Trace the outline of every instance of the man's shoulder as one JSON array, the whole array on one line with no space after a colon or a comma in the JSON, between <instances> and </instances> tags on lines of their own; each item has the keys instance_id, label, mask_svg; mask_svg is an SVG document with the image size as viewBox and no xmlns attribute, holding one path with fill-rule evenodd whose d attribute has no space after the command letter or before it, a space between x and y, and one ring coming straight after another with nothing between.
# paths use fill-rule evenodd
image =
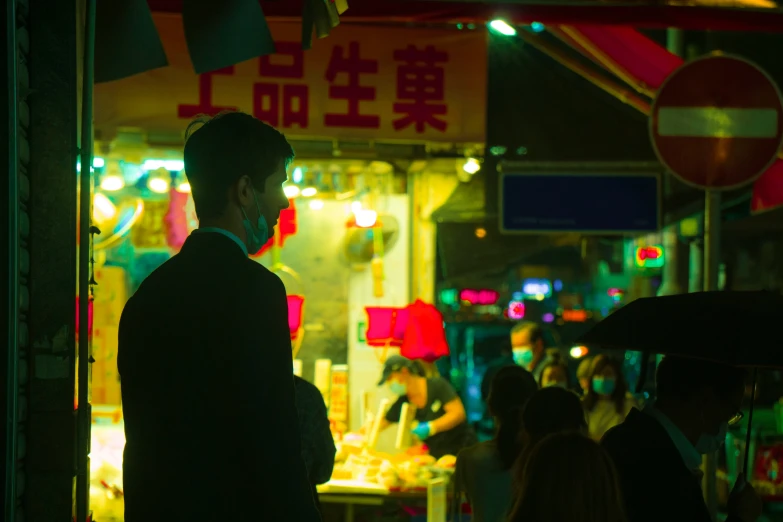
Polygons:
<instances>
[{"instance_id":1,"label":"man's shoulder","mask_svg":"<svg viewBox=\"0 0 783 522\"><path fill-rule=\"evenodd\" d=\"M297 397L297 401L305 403L319 402L323 403L323 397L320 390L316 386L305 379L298 376L294 375L294 380Z\"/></svg>"}]
</instances>

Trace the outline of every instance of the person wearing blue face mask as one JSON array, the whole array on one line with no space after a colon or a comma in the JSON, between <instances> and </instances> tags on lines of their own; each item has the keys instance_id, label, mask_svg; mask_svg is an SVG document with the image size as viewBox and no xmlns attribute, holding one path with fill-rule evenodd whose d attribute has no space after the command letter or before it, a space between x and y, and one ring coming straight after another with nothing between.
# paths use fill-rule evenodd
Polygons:
<instances>
[{"instance_id":1,"label":"person wearing blue face mask","mask_svg":"<svg viewBox=\"0 0 783 522\"><path fill-rule=\"evenodd\" d=\"M727 430L741 420L746 375L742 369L708 361L666 356L659 364L656 375L656 399L641 411L634 408L623 423L608 432L601 442L610 454L617 467L629 522L713 522L703 497L701 483L703 476L701 469L702 455L715 452L723 446ZM728 499L726 522L756 522L762 511L761 502L753 487L740 475Z\"/></svg>"},{"instance_id":2,"label":"person wearing blue face mask","mask_svg":"<svg viewBox=\"0 0 783 522\"><path fill-rule=\"evenodd\" d=\"M589 436L598 442L609 429L621 423L635 405L634 399L629 395L627 383L623 375L620 364L615 360L604 355L598 355L593 362L589 388L583 399L583 403L588 423Z\"/></svg>"},{"instance_id":3,"label":"person wearing blue face mask","mask_svg":"<svg viewBox=\"0 0 783 522\"><path fill-rule=\"evenodd\" d=\"M184 162L200 227L189 236L179 252L152 273L127 302L120 321L118 358L126 436L124 462L125 522L138 522L151 519L178 521L205 520L320 521L303 457L291 365L291 349L286 291L278 277L248 255L257 253L269 238L282 210L289 206L283 188L294 151L282 133L246 113L227 112L210 119L198 119L186 132Z\"/></svg>"},{"instance_id":4,"label":"person wearing blue face mask","mask_svg":"<svg viewBox=\"0 0 783 522\"><path fill-rule=\"evenodd\" d=\"M444 379L440 377L425 378L423 369L419 364L400 355L391 355L385 362L379 386L387 384L391 392L399 397L387 412L380 428L385 429L393 423L399 422L403 404L408 403L416 407L415 419L417 424L413 427L413 434L428 447L430 455L437 459L447 455L456 455L460 450L477 442L473 429L468 425L464 405L453 387Z\"/></svg>"}]
</instances>

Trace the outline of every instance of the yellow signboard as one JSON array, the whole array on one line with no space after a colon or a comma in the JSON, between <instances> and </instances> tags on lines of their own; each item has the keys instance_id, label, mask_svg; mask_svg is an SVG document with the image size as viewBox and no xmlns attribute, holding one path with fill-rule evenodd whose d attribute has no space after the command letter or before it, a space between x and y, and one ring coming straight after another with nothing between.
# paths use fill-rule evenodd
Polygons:
<instances>
[{"instance_id":1,"label":"yellow signboard","mask_svg":"<svg viewBox=\"0 0 783 522\"><path fill-rule=\"evenodd\" d=\"M238 109L255 115L293 137L479 143L484 142L487 53L486 34L482 31L350 25L340 25L325 39L314 41L312 50L301 51L301 26L297 23L274 22L269 25L277 46L277 54L252 60L208 74L196 75L188 55L181 16L174 14L153 14L170 66L110 83L95 85L95 122L97 138L107 140L121 127L130 127L158 133L181 133L193 117L202 113L213 114L225 109Z\"/></svg>"}]
</instances>

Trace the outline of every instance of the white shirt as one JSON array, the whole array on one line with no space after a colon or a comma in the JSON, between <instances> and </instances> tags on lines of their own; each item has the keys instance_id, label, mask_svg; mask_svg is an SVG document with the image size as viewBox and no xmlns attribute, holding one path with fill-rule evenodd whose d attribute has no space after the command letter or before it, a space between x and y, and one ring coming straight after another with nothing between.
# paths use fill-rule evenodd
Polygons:
<instances>
[{"instance_id":1,"label":"white shirt","mask_svg":"<svg viewBox=\"0 0 783 522\"><path fill-rule=\"evenodd\" d=\"M636 405L635 401L631 396L627 396L625 402L621 411L618 411L614 400L610 399L599 399L595 404L592 410L586 411L586 418L588 425L589 436L595 440L600 440L607 431L623 422L625 418L632 408Z\"/></svg>"}]
</instances>

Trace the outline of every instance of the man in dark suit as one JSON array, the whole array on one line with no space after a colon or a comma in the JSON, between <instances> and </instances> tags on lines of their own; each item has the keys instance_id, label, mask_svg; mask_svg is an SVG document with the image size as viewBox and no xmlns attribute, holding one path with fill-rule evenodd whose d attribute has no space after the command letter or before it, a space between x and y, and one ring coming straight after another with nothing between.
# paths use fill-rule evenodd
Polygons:
<instances>
[{"instance_id":1,"label":"man in dark suit","mask_svg":"<svg viewBox=\"0 0 783 522\"><path fill-rule=\"evenodd\" d=\"M660 362L656 377L657 400L643 410L633 409L623 423L610 430L603 438L602 444L609 452L618 470L629 522L712 522L701 491L701 469L702 455L717 452L722 446L728 427L740 420L745 378L744 370L710 362L667 356ZM727 522L755 522L761 513L761 503L752 486L741 477L729 497Z\"/></svg>"},{"instance_id":2,"label":"man in dark suit","mask_svg":"<svg viewBox=\"0 0 783 522\"><path fill-rule=\"evenodd\" d=\"M277 276L247 256L265 244L282 210L289 206L283 188L294 152L282 133L248 115L234 111L205 121L185 139L184 162L200 224L177 254L150 275L126 304L120 323L118 360L125 422L124 482L126 522L157 521L320 521L302 457L294 389L285 287Z\"/></svg>"}]
</instances>

